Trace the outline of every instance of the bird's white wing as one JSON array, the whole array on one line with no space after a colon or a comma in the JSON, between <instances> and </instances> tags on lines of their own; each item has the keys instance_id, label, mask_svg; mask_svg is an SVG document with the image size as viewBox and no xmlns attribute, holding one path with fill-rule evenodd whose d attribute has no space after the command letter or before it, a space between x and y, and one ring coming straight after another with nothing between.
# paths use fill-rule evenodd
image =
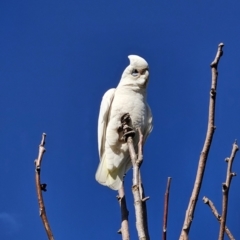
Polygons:
<instances>
[{"instance_id":1,"label":"bird's white wing","mask_svg":"<svg viewBox=\"0 0 240 240\"><path fill-rule=\"evenodd\" d=\"M107 122L108 122L109 109L110 109L112 101L114 97L115 89L113 88L111 89L109 89L104 95L101 103L99 115L98 122L98 148L100 160L101 160L102 154L103 142L105 138Z\"/></svg>"},{"instance_id":2,"label":"bird's white wing","mask_svg":"<svg viewBox=\"0 0 240 240\"><path fill-rule=\"evenodd\" d=\"M144 134L144 142L145 142L148 136L151 132L153 128L153 118L151 110L148 104L147 105L147 123L148 123L145 129Z\"/></svg>"}]
</instances>

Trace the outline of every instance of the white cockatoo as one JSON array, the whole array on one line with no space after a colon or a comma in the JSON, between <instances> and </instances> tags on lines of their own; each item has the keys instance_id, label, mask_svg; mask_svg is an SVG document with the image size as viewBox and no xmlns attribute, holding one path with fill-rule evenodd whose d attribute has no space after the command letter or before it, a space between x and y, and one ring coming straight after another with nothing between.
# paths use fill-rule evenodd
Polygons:
<instances>
[{"instance_id":1,"label":"white cockatoo","mask_svg":"<svg viewBox=\"0 0 240 240\"><path fill-rule=\"evenodd\" d=\"M96 174L96 180L101 184L109 187L114 190L118 190L121 188L124 174L130 169L132 165L128 149L127 143L122 139L123 133L121 126L121 118L124 114L129 113L131 120L131 126L136 133L135 137L133 139L135 149L137 152L137 146L139 139L139 135L137 129L140 128L144 138L144 142L151 131L153 127L152 124L152 115L151 110L146 101L148 78L149 80L149 74L148 63L142 58L136 55L131 55L127 57L130 59L130 64L124 71L120 81L116 89L113 88L107 91L104 95L101 103L98 124L98 146L100 161Z\"/></svg>"}]
</instances>

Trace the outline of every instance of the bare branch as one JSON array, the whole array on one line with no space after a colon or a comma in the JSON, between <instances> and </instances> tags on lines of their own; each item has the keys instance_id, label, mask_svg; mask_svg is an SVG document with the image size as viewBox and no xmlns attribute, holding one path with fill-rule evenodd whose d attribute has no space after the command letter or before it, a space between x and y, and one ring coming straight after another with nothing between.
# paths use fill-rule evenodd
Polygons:
<instances>
[{"instance_id":1,"label":"bare branch","mask_svg":"<svg viewBox=\"0 0 240 240\"><path fill-rule=\"evenodd\" d=\"M139 170L140 164L142 160L142 156L140 154L138 159L134 149L132 137L128 137L127 141L131 158L133 167L133 184L132 189L134 200L135 211L136 217L136 227L138 232L138 236L140 240L146 240L147 238L144 225L143 212L142 200L140 195L139 184Z\"/></svg>"},{"instance_id":2,"label":"bare branch","mask_svg":"<svg viewBox=\"0 0 240 240\"><path fill-rule=\"evenodd\" d=\"M222 49L224 45L223 43L218 44L218 48L216 56L214 60L211 64L212 74L212 81L210 93L209 111L208 124L207 132L206 137L202 151L200 156L199 161L196 177L190 200L187 208L184 222L180 237L180 240L188 240L188 237L191 226L192 220L193 222L193 217L197 201L203 179L205 167L206 165L208 155L213 137L214 132L215 128L216 128L214 124L215 112L216 86L217 88L217 77L218 75L217 68L220 58L221 57L223 53Z\"/></svg>"},{"instance_id":3,"label":"bare branch","mask_svg":"<svg viewBox=\"0 0 240 240\"><path fill-rule=\"evenodd\" d=\"M46 149L44 148L46 135L44 132L42 135L42 139L40 144L39 147L39 152L38 157L35 161L35 165L37 169L38 168L40 169L43 156L44 152L45 154Z\"/></svg>"},{"instance_id":4,"label":"bare branch","mask_svg":"<svg viewBox=\"0 0 240 240\"><path fill-rule=\"evenodd\" d=\"M167 185L165 194L164 203L164 210L163 225L163 232L162 239L165 240L167 239L167 226L168 210L169 194L170 189L171 177L168 177Z\"/></svg>"},{"instance_id":5,"label":"bare branch","mask_svg":"<svg viewBox=\"0 0 240 240\"><path fill-rule=\"evenodd\" d=\"M119 189L117 198L121 209L121 229L117 232L120 234L122 234L122 240L129 240L130 238L129 231L128 220L129 210L128 212L126 201L124 187L124 180L121 189Z\"/></svg>"},{"instance_id":6,"label":"bare branch","mask_svg":"<svg viewBox=\"0 0 240 240\"><path fill-rule=\"evenodd\" d=\"M48 221L47 217L44 203L42 193L42 191L46 191L46 184L41 184L40 177L41 168L41 164L44 152L47 150L44 148L46 135L47 134L43 133L41 142L39 146L39 152L38 157L35 161L35 168L36 166L35 173L36 171L35 177L37 193L38 200L39 206L39 213L43 223L45 229L49 240L54 240L54 238Z\"/></svg>"},{"instance_id":7,"label":"bare branch","mask_svg":"<svg viewBox=\"0 0 240 240\"><path fill-rule=\"evenodd\" d=\"M212 212L214 216L215 216L219 223L221 223L221 214L220 216L212 201L206 197L204 195L203 200L203 202L208 205ZM230 230L229 230L227 226L225 226L225 231L228 236L230 240L235 240L234 236L232 235Z\"/></svg>"},{"instance_id":8,"label":"bare branch","mask_svg":"<svg viewBox=\"0 0 240 240\"><path fill-rule=\"evenodd\" d=\"M143 217L145 233L146 233L146 239L150 239L149 233L148 230L148 223L147 218L148 220L147 213L147 200L151 199L150 198L149 196L145 196L144 186L143 185L141 177L141 173L139 171L139 185L140 197L142 201Z\"/></svg>"},{"instance_id":9,"label":"bare branch","mask_svg":"<svg viewBox=\"0 0 240 240\"><path fill-rule=\"evenodd\" d=\"M238 150L239 149L237 144L235 141L232 148L231 156L230 157L225 159L228 164L227 168L226 181L226 182L222 184L223 199L222 204L222 215L220 227L219 234L219 240L223 240L224 238L224 233L226 222L227 215L228 199L228 195L232 178L234 176L236 176L236 173L233 173L232 170L232 166L236 153Z\"/></svg>"},{"instance_id":10,"label":"bare branch","mask_svg":"<svg viewBox=\"0 0 240 240\"><path fill-rule=\"evenodd\" d=\"M143 136L141 130L142 129L138 129L139 142L138 143L138 157L136 154L133 141L133 137L135 136L135 133L131 127L130 128L131 120L130 115L127 113L122 116L121 120L123 132L123 137L127 142L132 163L133 169L133 182L132 189L134 201L136 220L136 226L138 234L139 240L148 240L150 239L148 235L148 230L146 230L147 224L147 219L145 219L146 215L144 215L143 205L143 201L141 197L141 195L143 191L142 186L142 182L140 185L140 167L143 161L142 147L143 145Z\"/></svg>"}]
</instances>

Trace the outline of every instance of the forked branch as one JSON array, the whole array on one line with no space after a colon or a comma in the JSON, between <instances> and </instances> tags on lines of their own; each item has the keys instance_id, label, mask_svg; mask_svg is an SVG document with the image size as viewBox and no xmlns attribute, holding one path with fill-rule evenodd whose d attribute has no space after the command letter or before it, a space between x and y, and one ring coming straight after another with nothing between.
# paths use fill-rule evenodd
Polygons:
<instances>
[{"instance_id":1,"label":"forked branch","mask_svg":"<svg viewBox=\"0 0 240 240\"><path fill-rule=\"evenodd\" d=\"M212 76L212 80L210 94L209 111L207 132L205 140L202 151L200 155L198 167L195 181L194 185L186 213L185 218L180 237L180 240L188 240L188 237L191 226L193 219L195 209L202 183L206 164L208 155L213 137L214 132L215 128L216 128L214 124L215 112L216 88L217 88L217 78L218 74L217 69L219 61L223 53L222 49L224 45L223 43L218 44L218 48L216 56L214 60L211 64Z\"/></svg>"},{"instance_id":2,"label":"forked branch","mask_svg":"<svg viewBox=\"0 0 240 240\"><path fill-rule=\"evenodd\" d=\"M227 214L228 201L228 197L231 181L233 176L236 176L236 173L232 172L232 166L236 153L238 150L239 149L237 144L236 141L235 141L233 145L231 155L230 157L225 159L228 165L227 168L226 178L226 182L222 184L223 199L222 202L222 214L220 227L219 234L219 240L223 240L224 238L224 234L226 222Z\"/></svg>"},{"instance_id":3,"label":"forked branch","mask_svg":"<svg viewBox=\"0 0 240 240\"><path fill-rule=\"evenodd\" d=\"M221 225L221 216L218 212L213 203L210 199L204 196L203 198L203 202L207 205L208 205L211 210L213 214ZM228 236L230 240L235 240L235 239L231 232L225 224L225 231Z\"/></svg>"},{"instance_id":4,"label":"forked branch","mask_svg":"<svg viewBox=\"0 0 240 240\"><path fill-rule=\"evenodd\" d=\"M47 134L43 133L41 142L39 146L39 152L38 157L35 161L35 173L36 171L35 177L37 193L38 200L39 206L39 213L43 223L45 229L49 240L54 240L54 238L48 221L45 208L44 202L42 194L42 191L46 191L46 184L41 184L40 178L41 168L41 164L43 156L44 152L45 154L46 149L44 148L46 135Z\"/></svg>"},{"instance_id":5,"label":"forked branch","mask_svg":"<svg viewBox=\"0 0 240 240\"><path fill-rule=\"evenodd\" d=\"M143 143L143 136L141 130L142 129L138 129L139 142L138 145L138 156L136 153L134 147L133 138L135 135L135 133L130 125L131 125L131 119L129 114L128 113L123 115L121 119L123 132L123 137L127 143L128 144L129 152L131 158L133 169L133 182L132 189L134 201L135 210L136 218L136 226L138 234L139 240L148 240L150 239L148 234L147 223L146 214L144 214L143 203L147 199L142 199L141 197L143 189L141 188L142 184L140 180L140 167L142 163L143 159L142 149Z\"/></svg>"}]
</instances>

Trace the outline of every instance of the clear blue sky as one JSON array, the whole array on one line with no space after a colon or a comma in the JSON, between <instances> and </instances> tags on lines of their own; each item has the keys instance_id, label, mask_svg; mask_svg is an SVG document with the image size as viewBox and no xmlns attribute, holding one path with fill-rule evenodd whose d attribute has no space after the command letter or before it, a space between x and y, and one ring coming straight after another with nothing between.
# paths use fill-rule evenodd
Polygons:
<instances>
[{"instance_id":1,"label":"clear blue sky","mask_svg":"<svg viewBox=\"0 0 240 240\"><path fill-rule=\"evenodd\" d=\"M46 150L42 167L42 181L48 183L48 190L44 195L48 217L56 240L76 239L105 240L122 239L116 233L120 226L120 213L118 203L115 197L117 193L96 183L94 175L98 165L97 138L97 121L100 102L105 91L117 85L123 71L128 64L128 54L136 54L145 58L150 66L150 79L148 91L148 100L154 116L154 129L145 146L142 173L146 193L151 198L148 202L149 228L152 240L161 239L163 208L163 199L168 175L172 177L168 231L169 240L178 239L192 189L199 157L205 137L206 131L211 74L209 65L215 56L218 44L224 42L224 55L219 65L219 79L217 92L216 123L217 127L209 157L204 180L191 230L190 238L195 240L206 239L217 239L219 226L208 207L203 204L201 199L204 195L210 198L221 213L222 195L221 186L226 176L226 168L225 157L229 157L234 139L240 139L240 66L240 44L239 15L240 3L236 1L125 1L76 1L72 0L32 1L9 1L0 1L0 44L1 48L0 61L0 185L1 189L0 204L0 240L44 240L46 236L39 217L34 178L34 160L37 156L42 133L47 132ZM236 238L240 238L240 191L240 176L233 178L231 186L227 224ZM137 239L131 191L131 171L127 174L126 185L127 199L130 212L130 232L132 239ZM234 172L240 172L240 155L237 155L233 167Z\"/></svg>"}]
</instances>

